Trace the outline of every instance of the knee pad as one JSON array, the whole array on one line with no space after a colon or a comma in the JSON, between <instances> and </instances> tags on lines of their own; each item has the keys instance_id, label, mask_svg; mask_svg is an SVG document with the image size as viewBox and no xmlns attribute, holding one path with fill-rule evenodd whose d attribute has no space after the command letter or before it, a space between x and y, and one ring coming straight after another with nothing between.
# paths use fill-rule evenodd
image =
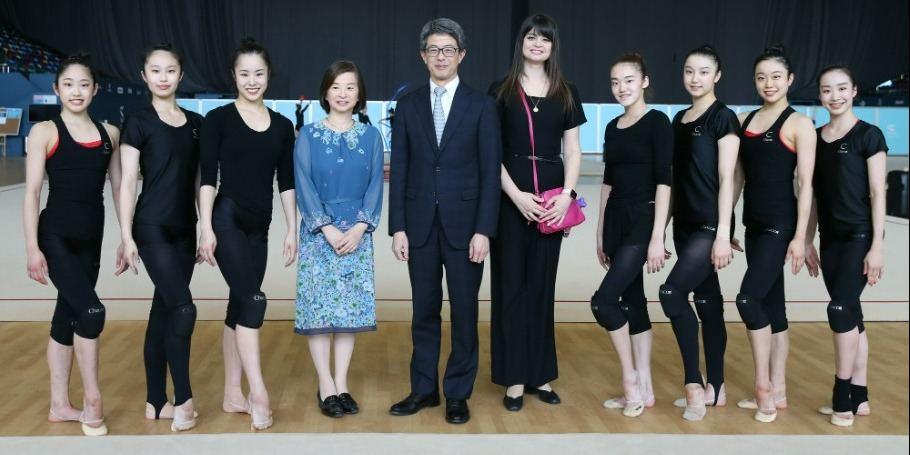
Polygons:
<instances>
[{"instance_id":1,"label":"knee pad","mask_svg":"<svg viewBox=\"0 0 910 455\"><path fill-rule=\"evenodd\" d=\"M50 337L59 344L66 346L73 346L74 323L70 322L52 322L51 324Z\"/></svg>"},{"instance_id":2,"label":"knee pad","mask_svg":"<svg viewBox=\"0 0 910 455\"><path fill-rule=\"evenodd\" d=\"M659 289L659 298L662 307L665 314L671 321L681 316L686 309L685 307L688 305L688 296L673 286L668 284L662 284Z\"/></svg>"},{"instance_id":3,"label":"knee pad","mask_svg":"<svg viewBox=\"0 0 910 455\"><path fill-rule=\"evenodd\" d=\"M103 330L105 321L105 315L106 311L104 305L98 301L83 309L80 313L78 321L75 327L75 333L84 338L89 339L95 339L100 335Z\"/></svg>"},{"instance_id":4,"label":"knee pad","mask_svg":"<svg viewBox=\"0 0 910 455\"><path fill-rule=\"evenodd\" d=\"M598 324L609 331L619 330L627 321L620 308L620 303L618 299L604 297L603 293L596 291L591 300L591 310Z\"/></svg>"},{"instance_id":5,"label":"knee pad","mask_svg":"<svg viewBox=\"0 0 910 455\"><path fill-rule=\"evenodd\" d=\"M651 329L651 323L647 307L647 301L645 300L640 302L630 302L622 301L620 307L626 318L628 320L630 335L636 335L642 333Z\"/></svg>"},{"instance_id":6,"label":"knee pad","mask_svg":"<svg viewBox=\"0 0 910 455\"><path fill-rule=\"evenodd\" d=\"M707 322L723 321L724 309L723 302L723 298L719 296L708 297L696 295L694 299L694 305L700 321Z\"/></svg>"},{"instance_id":7,"label":"knee pad","mask_svg":"<svg viewBox=\"0 0 910 455\"><path fill-rule=\"evenodd\" d=\"M170 313L170 321L174 332L177 336L184 337L190 337L193 332L197 314L196 306L191 302L176 306Z\"/></svg>"},{"instance_id":8,"label":"knee pad","mask_svg":"<svg viewBox=\"0 0 910 455\"><path fill-rule=\"evenodd\" d=\"M267 303L265 294L261 292L251 293L243 303L238 316L237 324L253 329L257 329L262 326L266 309Z\"/></svg>"},{"instance_id":9,"label":"knee pad","mask_svg":"<svg viewBox=\"0 0 910 455\"><path fill-rule=\"evenodd\" d=\"M758 330L767 327L770 323L760 302L745 294L738 294L736 300L736 304L742 319L748 330Z\"/></svg>"},{"instance_id":10,"label":"knee pad","mask_svg":"<svg viewBox=\"0 0 910 455\"><path fill-rule=\"evenodd\" d=\"M827 307L827 312L829 325L832 331L836 333L844 333L850 331L858 326L858 322L856 317L851 308L841 302L831 301Z\"/></svg>"}]
</instances>

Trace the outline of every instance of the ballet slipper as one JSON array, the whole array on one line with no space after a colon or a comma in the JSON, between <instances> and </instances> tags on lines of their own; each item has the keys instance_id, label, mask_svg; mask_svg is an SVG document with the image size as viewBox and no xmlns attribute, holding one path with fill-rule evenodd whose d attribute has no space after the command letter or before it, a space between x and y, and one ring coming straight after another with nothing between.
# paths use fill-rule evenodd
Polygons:
<instances>
[{"instance_id":1,"label":"ballet slipper","mask_svg":"<svg viewBox=\"0 0 910 455\"><path fill-rule=\"evenodd\" d=\"M868 402L864 402L860 404L856 413L853 414L856 416L868 416L872 413ZM833 408L828 405L824 405L826 406L821 406L818 410L819 413L825 415L830 415L834 414Z\"/></svg>"},{"instance_id":2,"label":"ballet slipper","mask_svg":"<svg viewBox=\"0 0 910 455\"><path fill-rule=\"evenodd\" d=\"M197 423L198 412L194 410L192 418L188 420L183 420L180 413L175 409L173 420L171 424L171 432L187 431L195 427Z\"/></svg>"},{"instance_id":3,"label":"ballet slipper","mask_svg":"<svg viewBox=\"0 0 910 455\"><path fill-rule=\"evenodd\" d=\"M763 423L771 423L775 421L778 413L776 408L772 409L758 409L755 414L754 417L755 420Z\"/></svg>"},{"instance_id":4,"label":"ballet slipper","mask_svg":"<svg viewBox=\"0 0 910 455\"><path fill-rule=\"evenodd\" d=\"M690 401L687 397L686 400L685 409L682 415L682 419L690 421L699 421L703 420L707 412L704 397L704 390L702 387L702 399L698 400L697 396ZM688 389L687 394L688 396Z\"/></svg>"},{"instance_id":5,"label":"ballet slipper","mask_svg":"<svg viewBox=\"0 0 910 455\"><path fill-rule=\"evenodd\" d=\"M705 389L705 406L722 407L726 405L726 399L725 384L721 385L719 394L708 394L708 384ZM673 405L678 408L686 408L686 401L685 397L677 398L673 403ZM714 392L713 387L711 387L712 392Z\"/></svg>"},{"instance_id":6,"label":"ballet slipper","mask_svg":"<svg viewBox=\"0 0 910 455\"><path fill-rule=\"evenodd\" d=\"M262 415L258 415L253 407L251 398L248 395L247 400L249 404L249 413L251 417L251 422L250 427L252 431L260 431L265 430L271 427L274 423L271 410L269 410L268 415L264 417Z\"/></svg>"},{"instance_id":7,"label":"ballet slipper","mask_svg":"<svg viewBox=\"0 0 910 455\"><path fill-rule=\"evenodd\" d=\"M740 400L737 404L738 407L744 409L758 409L758 406L754 398L746 399ZM774 403L776 409L787 409L787 397L782 397L780 398L775 398Z\"/></svg>"},{"instance_id":8,"label":"ballet slipper","mask_svg":"<svg viewBox=\"0 0 910 455\"><path fill-rule=\"evenodd\" d=\"M104 418L93 420L88 420L80 419L81 425L81 429L84 435L89 436L103 436L108 434L108 430L104 422Z\"/></svg>"},{"instance_id":9,"label":"ballet slipper","mask_svg":"<svg viewBox=\"0 0 910 455\"><path fill-rule=\"evenodd\" d=\"M174 408L170 402L165 403L161 410L156 417L156 412L154 406L150 403L146 402L145 413L145 419L152 420L173 419ZM167 407L170 406L170 412L166 413L165 410L169 408Z\"/></svg>"},{"instance_id":10,"label":"ballet slipper","mask_svg":"<svg viewBox=\"0 0 910 455\"><path fill-rule=\"evenodd\" d=\"M847 412L843 413L837 412L833 412L830 416L830 422L834 425L841 427L851 427L855 421L854 416L852 412Z\"/></svg>"}]
</instances>

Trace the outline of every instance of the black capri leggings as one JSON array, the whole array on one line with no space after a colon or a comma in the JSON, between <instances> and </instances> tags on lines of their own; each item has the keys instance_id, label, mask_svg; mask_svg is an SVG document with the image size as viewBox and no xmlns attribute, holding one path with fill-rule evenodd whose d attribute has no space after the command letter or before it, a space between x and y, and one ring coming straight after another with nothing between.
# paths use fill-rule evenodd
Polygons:
<instances>
[{"instance_id":1,"label":"black capri leggings","mask_svg":"<svg viewBox=\"0 0 910 455\"><path fill-rule=\"evenodd\" d=\"M788 246L795 232L791 229L761 228L746 227L746 256L748 267L743 279L737 301L737 305L740 315L748 330L760 330L770 325L772 333L778 333L788 329L785 301L784 278L784 267Z\"/></svg>"},{"instance_id":2,"label":"black capri leggings","mask_svg":"<svg viewBox=\"0 0 910 455\"><path fill-rule=\"evenodd\" d=\"M212 223L217 241L215 256L219 267L230 289L229 301L226 314L225 324L233 329L239 324L244 327L258 329L262 325L267 303L261 288L266 268L268 235L268 230L271 219L270 215L262 215L241 207L228 197L219 194L213 207Z\"/></svg>"},{"instance_id":3,"label":"black capri leggings","mask_svg":"<svg viewBox=\"0 0 910 455\"><path fill-rule=\"evenodd\" d=\"M684 384L694 383L702 384L699 368L698 322L696 312L702 323L708 382L718 391L724 380L724 359L727 337L724 321L723 297L721 293L718 277L710 258L717 231L710 227L687 228L681 226L674 228L674 243L678 258L665 283L661 288L659 296L664 312L671 321L683 361L685 376ZM688 295L694 291L695 312L690 305Z\"/></svg>"},{"instance_id":4,"label":"black capri leggings","mask_svg":"<svg viewBox=\"0 0 910 455\"><path fill-rule=\"evenodd\" d=\"M871 235L864 233L845 235L822 235L820 245L820 260L824 282L831 299L827 309L830 327L834 332L844 333L857 328L861 334L864 330L863 315L860 302L860 297L867 282L867 276L863 274L864 260L871 246Z\"/></svg>"},{"instance_id":5,"label":"black capri leggings","mask_svg":"<svg viewBox=\"0 0 910 455\"><path fill-rule=\"evenodd\" d=\"M74 238L43 232L39 224L38 240L40 249L44 255L47 262L49 277L59 292L51 324L50 337L61 345L72 346L74 333L85 339L96 339L102 331L105 323L105 307L100 301L94 289L97 282L100 266L101 238Z\"/></svg>"},{"instance_id":6,"label":"black capri leggings","mask_svg":"<svg viewBox=\"0 0 910 455\"><path fill-rule=\"evenodd\" d=\"M140 256L155 287L144 344L144 356L147 384L147 401L154 406L157 418L167 401L166 388L166 376L169 368L174 386L174 405L179 406L192 397L189 372L191 338L196 318L196 310L189 287L195 264L195 229L148 225L134 225L133 232Z\"/></svg>"},{"instance_id":7,"label":"black capri leggings","mask_svg":"<svg viewBox=\"0 0 910 455\"><path fill-rule=\"evenodd\" d=\"M643 265L647 257L647 245L620 245L614 254L610 257L611 265L602 282L592 298L592 311L598 323L610 332L620 329L628 323L630 334L634 335L652 329L647 307L647 300L644 295L643 274Z\"/></svg>"}]
</instances>

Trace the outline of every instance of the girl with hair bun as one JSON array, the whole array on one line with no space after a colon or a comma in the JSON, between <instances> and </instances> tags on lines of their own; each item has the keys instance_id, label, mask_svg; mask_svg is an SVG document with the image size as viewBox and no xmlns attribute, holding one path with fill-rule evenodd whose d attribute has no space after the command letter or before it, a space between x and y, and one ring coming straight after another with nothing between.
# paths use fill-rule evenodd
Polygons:
<instances>
[{"instance_id":1,"label":"girl with hair bun","mask_svg":"<svg viewBox=\"0 0 910 455\"><path fill-rule=\"evenodd\" d=\"M105 212L103 192L106 178L110 178L115 207L119 213L118 195L121 179L119 152L119 129L90 118L88 109L98 91L97 78L87 55L75 55L62 60L56 75L53 89L61 101L61 113L51 120L36 124L31 130L27 144L25 197L23 211L28 276L46 286L49 279L59 291L52 321L47 351L50 380L51 403L47 418L49 422L79 421L85 436L106 435L98 373L99 338L105 323L105 308L95 291L99 271ZM69 379L74 353L80 370L84 393L81 411L73 407L68 395ZM48 179L49 192L46 207L39 213L41 191L45 175ZM118 260L117 271L122 271L126 265Z\"/></svg>"},{"instance_id":2,"label":"girl with hair bun","mask_svg":"<svg viewBox=\"0 0 910 455\"><path fill-rule=\"evenodd\" d=\"M246 37L233 55L231 71L239 94L234 102L212 110L204 119L200 141L201 185L199 199L201 233L198 252L202 259L220 269L230 289L222 343L225 369L224 412L250 413L252 430L264 430L273 425L271 408L261 369L259 342L259 331L265 316L267 298L261 290L267 262L268 233L271 220L274 181L277 173L278 188L286 222L286 231L282 251L286 268L295 262L297 253L296 200L294 191L293 148L295 138L293 126L289 120L264 105L263 100L272 70L268 51L252 39ZM251 391L245 398L241 388L241 374L245 375Z\"/></svg>"},{"instance_id":3,"label":"girl with hair bun","mask_svg":"<svg viewBox=\"0 0 910 455\"><path fill-rule=\"evenodd\" d=\"M668 255L664 247L664 236L669 206L673 149L673 132L668 118L658 110L649 110L643 96L650 83L644 59L637 53L622 55L612 66L610 76L613 96L624 107L624 113L609 123L604 134L604 151L605 163L598 228L597 258L607 272L591 301L591 309L598 323L608 331L622 368L623 397L606 400L603 407L621 409L624 416L633 417L641 415L645 408L654 406L654 394L651 382L650 356L653 337L644 289L642 266L646 264L649 274L661 270Z\"/></svg>"},{"instance_id":4,"label":"girl with hair bun","mask_svg":"<svg viewBox=\"0 0 910 455\"><path fill-rule=\"evenodd\" d=\"M754 67L754 84L763 104L760 109L739 115L741 124L738 184L744 180L743 193L744 202L743 223L745 227L747 269L735 304L747 329L755 364L755 399L739 401L738 407L756 409L754 419L768 424L777 418L777 408L786 408L786 365L789 343L786 313L783 266L789 261L791 274L798 274L805 262L807 232L812 202L812 180L815 157L816 137L811 119L794 111L787 99L787 92L794 79L790 61L781 45L768 47L756 60ZM794 170L797 176L797 189L794 193Z\"/></svg>"}]
</instances>

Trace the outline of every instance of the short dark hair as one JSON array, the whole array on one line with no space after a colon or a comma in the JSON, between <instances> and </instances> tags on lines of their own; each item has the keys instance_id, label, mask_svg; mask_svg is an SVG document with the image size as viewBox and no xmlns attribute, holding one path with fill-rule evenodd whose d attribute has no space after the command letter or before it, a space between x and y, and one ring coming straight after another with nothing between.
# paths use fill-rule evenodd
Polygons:
<instances>
[{"instance_id":1,"label":"short dark hair","mask_svg":"<svg viewBox=\"0 0 910 455\"><path fill-rule=\"evenodd\" d=\"M92 82L96 84L98 83L98 76L91 64L91 58L89 54L84 52L78 52L78 53L70 55L63 59L58 67L55 77L54 84L58 84L62 73L72 65L82 65L89 71Z\"/></svg>"},{"instance_id":2,"label":"short dark hair","mask_svg":"<svg viewBox=\"0 0 910 455\"><path fill-rule=\"evenodd\" d=\"M423 51L426 47L428 37L435 34L441 34L448 35L454 38L459 49L464 50L467 44L465 34L463 28L455 21L448 18L443 17L429 20L422 28L420 34L420 50Z\"/></svg>"},{"instance_id":3,"label":"short dark hair","mask_svg":"<svg viewBox=\"0 0 910 455\"><path fill-rule=\"evenodd\" d=\"M250 54L255 54L260 56L266 64L269 77L273 75L272 65L268 51L251 37L244 37L240 42L239 46L233 53L231 63L231 72L233 72L238 60L241 55Z\"/></svg>"},{"instance_id":4,"label":"short dark hair","mask_svg":"<svg viewBox=\"0 0 910 455\"><path fill-rule=\"evenodd\" d=\"M330 113L330 106L326 99L327 93L338 76L345 73L354 73L357 81L358 89L358 100L354 107L354 112L361 112L366 106L366 88L360 71L354 62L346 60L337 60L330 65L326 70L321 81L319 92L319 101L320 105L326 113Z\"/></svg>"},{"instance_id":5,"label":"short dark hair","mask_svg":"<svg viewBox=\"0 0 910 455\"><path fill-rule=\"evenodd\" d=\"M181 72L183 71L183 56L171 43L167 42L162 42L150 47L146 51L143 56L143 65L145 64L153 53L157 51L162 51L170 53L177 61L179 67Z\"/></svg>"}]
</instances>

